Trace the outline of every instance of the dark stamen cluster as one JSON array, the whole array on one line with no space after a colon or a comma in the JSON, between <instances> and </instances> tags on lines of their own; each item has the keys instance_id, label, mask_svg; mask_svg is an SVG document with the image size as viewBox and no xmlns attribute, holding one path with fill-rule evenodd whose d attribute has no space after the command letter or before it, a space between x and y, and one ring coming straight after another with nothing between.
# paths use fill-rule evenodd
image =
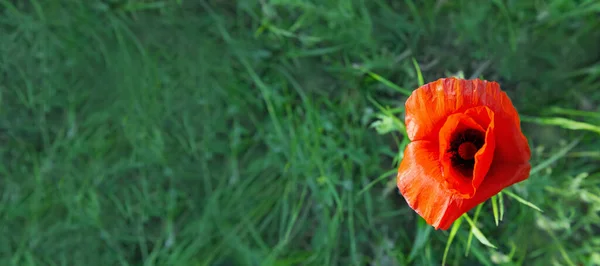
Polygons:
<instances>
[{"instance_id":1,"label":"dark stamen cluster","mask_svg":"<svg viewBox=\"0 0 600 266\"><path fill-rule=\"evenodd\" d=\"M467 129L467 130L454 134L450 143L450 148L446 151L451 154L451 160L452 166L462 172L466 176L471 177L475 162L475 158L466 159L462 158L459 153L459 148L461 144L469 142L473 144L476 148L478 150L484 145L485 141L485 133L474 129Z\"/></svg>"}]
</instances>

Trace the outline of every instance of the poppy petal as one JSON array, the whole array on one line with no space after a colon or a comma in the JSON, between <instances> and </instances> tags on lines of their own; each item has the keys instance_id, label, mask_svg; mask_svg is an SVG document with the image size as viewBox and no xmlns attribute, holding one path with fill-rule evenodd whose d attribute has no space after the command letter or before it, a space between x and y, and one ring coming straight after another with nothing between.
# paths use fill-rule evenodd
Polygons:
<instances>
[{"instance_id":1,"label":"poppy petal","mask_svg":"<svg viewBox=\"0 0 600 266\"><path fill-rule=\"evenodd\" d=\"M443 170L444 184L449 191L458 196L468 198L472 197L475 191L473 186L471 177L464 174L453 166L452 161L453 154L447 152L450 148L453 136L454 136L455 132L462 132L468 129L473 129L481 132L485 132L485 129L480 126L476 121L467 115L462 113L458 113L449 116L439 132L439 157Z\"/></svg>"},{"instance_id":2,"label":"poppy petal","mask_svg":"<svg viewBox=\"0 0 600 266\"><path fill-rule=\"evenodd\" d=\"M530 153L527 140L521 132L518 114L507 94L501 90L498 83L478 79L468 80L453 78L444 78L424 85L413 92L406 102L406 124L408 136L411 141L422 140L429 140L434 141L437 137L439 131L448 116L455 113L461 113L472 107L481 106L487 106L495 113L496 121L496 138L502 138L503 142L512 143L508 145L497 145L496 154L500 156L499 160L516 163L529 161Z\"/></svg>"},{"instance_id":3,"label":"poppy petal","mask_svg":"<svg viewBox=\"0 0 600 266\"><path fill-rule=\"evenodd\" d=\"M442 177L441 165L438 160L439 156L437 143L428 141L418 141L409 143L405 150L403 159L400 165L397 177L397 184L399 189L409 206L425 219L427 223L437 228L442 219L451 200L452 195L445 189L440 186Z\"/></svg>"},{"instance_id":4,"label":"poppy petal","mask_svg":"<svg viewBox=\"0 0 600 266\"><path fill-rule=\"evenodd\" d=\"M441 230L447 230L455 220L459 218L463 214L492 197L507 187L524 180L528 178L531 167L529 163L513 164L498 164L494 163L490 168L485 180L482 182L473 198L467 199L456 198L450 201L449 206L445 207L445 212L442 218L437 225Z\"/></svg>"},{"instance_id":5,"label":"poppy petal","mask_svg":"<svg viewBox=\"0 0 600 266\"><path fill-rule=\"evenodd\" d=\"M486 176L493 161L496 148L495 127L495 115L490 109L484 106L472 108L467 110L465 114L477 121L482 127L487 128L485 138L485 143L475 155L475 163L473 172L472 187L476 191Z\"/></svg>"},{"instance_id":6,"label":"poppy petal","mask_svg":"<svg viewBox=\"0 0 600 266\"><path fill-rule=\"evenodd\" d=\"M496 143L506 143L506 145L497 145L494 157L494 161L509 163L524 163L530 161L531 153L527 139L521 131L520 127L514 126L513 121L505 116L496 116L495 122L496 124L495 134L496 139Z\"/></svg>"}]
</instances>

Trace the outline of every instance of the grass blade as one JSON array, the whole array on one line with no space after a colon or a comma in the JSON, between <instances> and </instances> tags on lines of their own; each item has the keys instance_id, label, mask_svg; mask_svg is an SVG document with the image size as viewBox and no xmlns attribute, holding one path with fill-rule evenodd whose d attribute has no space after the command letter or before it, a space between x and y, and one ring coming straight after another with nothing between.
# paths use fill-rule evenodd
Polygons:
<instances>
[{"instance_id":1,"label":"grass blade","mask_svg":"<svg viewBox=\"0 0 600 266\"><path fill-rule=\"evenodd\" d=\"M501 191L500 193L498 193L499 204L500 214L500 221L504 220L503 219L504 213L504 204L503 195Z\"/></svg>"},{"instance_id":2,"label":"grass blade","mask_svg":"<svg viewBox=\"0 0 600 266\"><path fill-rule=\"evenodd\" d=\"M578 144L581 139L581 137L579 137L567 145L561 150L557 152L552 156L547 159L541 163L532 168L529 175L533 175L545 168L559 159L563 157Z\"/></svg>"},{"instance_id":3,"label":"grass blade","mask_svg":"<svg viewBox=\"0 0 600 266\"><path fill-rule=\"evenodd\" d=\"M472 241L473 236L473 232L471 231L470 230L469 235L467 242L467 247L465 252L465 256L468 256L470 249ZM475 223L477 222L478 218L478 217L483 206L483 204L479 204L476 210L474 215L474 219Z\"/></svg>"},{"instance_id":4,"label":"grass blade","mask_svg":"<svg viewBox=\"0 0 600 266\"><path fill-rule=\"evenodd\" d=\"M471 227L471 231L476 238L478 239L480 243L489 247L496 249L497 247L490 242L484 235L476 226L474 222L470 219L468 215L465 213L463 216L468 223L469 223Z\"/></svg>"},{"instance_id":5,"label":"grass blade","mask_svg":"<svg viewBox=\"0 0 600 266\"><path fill-rule=\"evenodd\" d=\"M549 110L551 113L561 115L567 115L576 116L587 117L600 118L600 113L572 109L557 107L551 107Z\"/></svg>"},{"instance_id":6,"label":"grass blade","mask_svg":"<svg viewBox=\"0 0 600 266\"><path fill-rule=\"evenodd\" d=\"M365 72L372 78L380 82L388 87L397 91L407 96L410 96L412 92L409 90L402 88L390 81L377 74L370 71Z\"/></svg>"},{"instance_id":7,"label":"grass blade","mask_svg":"<svg viewBox=\"0 0 600 266\"><path fill-rule=\"evenodd\" d=\"M419 86L423 86L424 85L424 81L421 70L420 69L419 65L415 59L416 58L412 58L412 61L416 71L418 79L418 84Z\"/></svg>"},{"instance_id":8,"label":"grass blade","mask_svg":"<svg viewBox=\"0 0 600 266\"><path fill-rule=\"evenodd\" d=\"M536 210L540 212L544 212L541 209L532 203L522 198L511 192L507 190L506 190L502 192L506 193L505 194L513 198L519 202Z\"/></svg>"},{"instance_id":9,"label":"grass blade","mask_svg":"<svg viewBox=\"0 0 600 266\"><path fill-rule=\"evenodd\" d=\"M550 235L556 246L559 250L559 252L564 261L570 266L574 266L577 264L573 263L573 262L565 249L565 248L561 240L558 239L553 231L551 230L546 229L545 231Z\"/></svg>"},{"instance_id":10,"label":"grass blade","mask_svg":"<svg viewBox=\"0 0 600 266\"><path fill-rule=\"evenodd\" d=\"M382 174L377 178L368 184L362 189L359 191L357 195L359 196L368 190L376 184L389 177L395 173L396 171L397 173L397 169L392 169Z\"/></svg>"},{"instance_id":11,"label":"grass blade","mask_svg":"<svg viewBox=\"0 0 600 266\"><path fill-rule=\"evenodd\" d=\"M417 233L415 237L414 243L408 258L409 262L411 262L422 249L429 239L429 236L433 228L426 223L424 219L420 218L417 223Z\"/></svg>"},{"instance_id":12,"label":"grass blade","mask_svg":"<svg viewBox=\"0 0 600 266\"><path fill-rule=\"evenodd\" d=\"M521 116L522 121L545 125L552 125L561 127L566 129L575 130L580 130L591 131L600 134L600 126L597 126L590 124L569 119L560 117L552 117L546 118L525 116Z\"/></svg>"},{"instance_id":13,"label":"grass blade","mask_svg":"<svg viewBox=\"0 0 600 266\"><path fill-rule=\"evenodd\" d=\"M496 226L498 226L499 222L498 204L498 197L496 196L492 196L491 200L492 204L492 207L494 219Z\"/></svg>"},{"instance_id":14,"label":"grass blade","mask_svg":"<svg viewBox=\"0 0 600 266\"><path fill-rule=\"evenodd\" d=\"M445 265L446 260L449 249L459 229L462 222L462 217L459 217L454 223L451 229L446 246L444 252L443 256L442 265Z\"/></svg>"}]
</instances>

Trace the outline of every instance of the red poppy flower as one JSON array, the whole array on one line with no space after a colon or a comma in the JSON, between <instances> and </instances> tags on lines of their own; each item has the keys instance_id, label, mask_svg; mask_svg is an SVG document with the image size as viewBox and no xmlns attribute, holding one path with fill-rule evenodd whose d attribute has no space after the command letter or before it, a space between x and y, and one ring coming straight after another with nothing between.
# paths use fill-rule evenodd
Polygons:
<instances>
[{"instance_id":1,"label":"red poppy flower","mask_svg":"<svg viewBox=\"0 0 600 266\"><path fill-rule=\"evenodd\" d=\"M530 169L530 151L527 140L521 131L519 116L510 99L500 88L499 83L480 80L466 80L454 78L443 78L425 85L415 90L405 103L407 136L411 141L405 149L404 157L398 170L397 183L399 189L409 205L431 225L438 229L446 230L457 219L463 214L507 187L528 178Z\"/></svg>"}]
</instances>

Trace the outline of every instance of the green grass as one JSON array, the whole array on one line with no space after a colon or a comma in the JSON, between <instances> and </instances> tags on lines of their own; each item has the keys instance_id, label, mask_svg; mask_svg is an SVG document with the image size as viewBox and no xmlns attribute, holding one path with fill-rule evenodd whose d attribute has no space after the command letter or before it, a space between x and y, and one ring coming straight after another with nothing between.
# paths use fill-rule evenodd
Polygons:
<instances>
[{"instance_id":1,"label":"green grass","mask_svg":"<svg viewBox=\"0 0 600 266\"><path fill-rule=\"evenodd\" d=\"M440 265L450 232L432 230L406 204L395 188L395 172L406 142L402 127L405 93L417 88L420 77L426 82L457 73L499 81L524 117L523 127L532 147L532 178L508 190L543 209L541 213L504 194L500 201L502 219L496 228L491 201L484 204L479 215L469 214L479 231L474 242L467 223L457 230L447 254L447 265L600 265L600 107L600 1L474 1L294 0L234 1L208 0L0 1L0 265ZM477 241L480 232L498 249L491 249Z\"/></svg>"}]
</instances>

